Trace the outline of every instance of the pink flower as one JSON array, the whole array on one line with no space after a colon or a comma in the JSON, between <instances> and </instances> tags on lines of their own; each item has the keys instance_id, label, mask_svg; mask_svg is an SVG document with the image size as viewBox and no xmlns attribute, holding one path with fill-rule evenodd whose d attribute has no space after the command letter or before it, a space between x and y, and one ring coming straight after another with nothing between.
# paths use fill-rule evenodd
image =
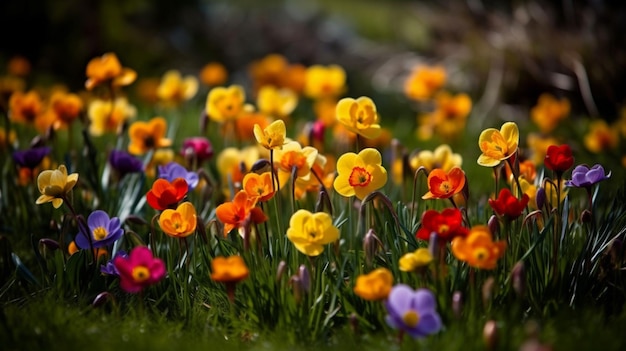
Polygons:
<instances>
[{"instance_id":1,"label":"pink flower","mask_svg":"<svg viewBox=\"0 0 626 351\"><path fill-rule=\"evenodd\" d=\"M138 246L131 251L128 257L118 256L114 259L114 267L118 270L120 278L120 287L125 291L129 293L137 293L147 286L155 284L165 276L166 272L164 261L154 257L150 249L144 246Z\"/></svg>"}]
</instances>

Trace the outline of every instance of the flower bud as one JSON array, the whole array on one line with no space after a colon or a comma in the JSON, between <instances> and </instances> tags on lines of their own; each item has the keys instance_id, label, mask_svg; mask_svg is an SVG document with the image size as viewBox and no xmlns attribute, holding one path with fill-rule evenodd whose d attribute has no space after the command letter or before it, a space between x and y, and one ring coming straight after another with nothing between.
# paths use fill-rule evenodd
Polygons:
<instances>
[{"instance_id":1,"label":"flower bud","mask_svg":"<svg viewBox=\"0 0 626 351\"><path fill-rule=\"evenodd\" d=\"M483 339L488 350L495 350L497 345L497 325L494 320L490 320L485 323L483 330Z\"/></svg>"},{"instance_id":2,"label":"flower bud","mask_svg":"<svg viewBox=\"0 0 626 351\"><path fill-rule=\"evenodd\" d=\"M525 270L524 266L523 261L518 261L514 266L512 270L511 275L512 286L517 295L522 299L525 293L526 283Z\"/></svg>"},{"instance_id":3,"label":"flower bud","mask_svg":"<svg viewBox=\"0 0 626 351\"><path fill-rule=\"evenodd\" d=\"M439 244L438 237L436 232L432 232L430 235L428 248L435 261L439 261Z\"/></svg>"},{"instance_id":4,"label":"flower bud","mask_svg":"<svg viewBox=\"0 0 626 351\"><path fill-rule=\"evenodd\" d=\"M498 232L499 234L500 225L498 217L496 215L492 215L488 221L488 227L490 231L494 237L497 237Z\"/></svg>"},{"instance_id":5,"label":"flower bud","mask_svg":"<svg viewBox=\"0 0 626 351\"><path fill-rule=\"evenodd\" d=\"M298 276L300 279L300 283L302 288L304 292L310 292L311 287L311 283L309 271L305 265L300 265L298 272Z\"/></svg>"},{"instance_id":6,"label":"flower bud","mask_svg":"<svg viewBox=\"0 0 626 351\"><path fill-rule=\"evenodd\" d=\"M92 303L92 307L99 307L106 303L108 300L113 298L113 297L110 293L105 291L106 292L102 292L95 297Z\"/></svg>"},{"instance_id":7,"label":"flower bud","mask_svg":"<svg viewBox=\"0 0 626 351\"><path fill-rule=\"evenodd\" d=\"M357 314L353 312L353 313L350 314L349 319L349 324L351 331L355 334L357 334L359 330L359 323Z\"/></svg>"},{"instance_id":8,"label":"flower bud","mask_svg":"<svg viewBox=\"0 0 626 351\"><path fill-rule=\"evenodd\" d=\"M546 202L546 193L545 188L541 187L537 190L536 195L536 204L538 209L541 210L542 210Z\"/></svg>"},{"instance_id":9,"label":"flower bud","mask_svg":"<svg viewBox=\"0 0 626 351\"><path fill-rule=\"evenodd\" d=\"M494 277L490 276L492 277L487 278L483 284L481 289L483 306L485 308L487 308L492 300L495 282L495 281Z\"/></svg>"},{"instance_id":10,"label":"flower bud","mask_svg":"<svg viewBox=\"0 0 626 351\"><path fill-rule=\"evenodd\" d=\"M293 290L296 303L300 303L303 294L301 281L299 277L296 275L294 275L290 277L289 283Z\"/></svg>"},{"instance_id":11,"label":"flower bud","mask_svg":"<svg viewBox=\"0 0 626 351\"><path fill-rule=\"evenodd\" d=\"M460 318L462 311L463 304L462 299L462 293L459 291L455 291L452 296L452 310L454 315L457 319Z\"/></svg>"},{"instance_id":12,"label":"flower bud","mask_svg":"<svg viewBox=\"0 0 626 351\"><path fill-rule=\"evenodd\" d=\"M283 260L281 260L278 265L277 269L276 278L275 277L276 282L279 282L286 271L287 267L287 265L285 261Z\"/></svg>"},{"instance_id":13,"label":"flower bud","mask_svg":"<svg viewBox=\"0 0 626 351\"><path fill-rule=\"evenodd\" d=\"M380 240L377 236L373 229L370 228L366 234L363 240L363 248L365 255L367 265L371 265L372 260L383 246L382 242Z\"/></svg>"},{"instance_id":14,"label":"flower bud","mask_svg":"<svg viewBox=\"0 0 626 351\"><path fill-rule=\"evenodd\" d=\"M53 251L58 249L60 248L60 244L56 241L51 239L45 238L43 238L39 240L39 244L44 246L49 249Z\"/></svg>"},{"instance_id":15,"label":"flower bud","mask_svg":"<svg viewBox=\"0 0 626 351\"><path fill-rule=\"evenodd\" d=\"M583 223L587 223L591 222L592 218L592 213L590 210L586 209L581 213L580 217L580 221Z\"/></svg>"},{"instance_id":16,"label":"flower bud","mask_svg":"<svg viewBox=\"0 0 626 351\"><path fill-rule=\"evenodd\" d=\"M266 159L259 159L259 160L255 162L252 166L250 171L256 173L261 173L267 171L267 172L271 171L271 167L270 162Z\"/></svg>"}]
</instances>

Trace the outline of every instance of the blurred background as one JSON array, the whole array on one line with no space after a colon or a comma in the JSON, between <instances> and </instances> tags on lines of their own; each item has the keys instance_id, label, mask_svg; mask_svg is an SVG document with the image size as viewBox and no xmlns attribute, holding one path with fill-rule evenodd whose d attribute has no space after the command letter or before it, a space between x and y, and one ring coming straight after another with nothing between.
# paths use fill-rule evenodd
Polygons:
<instances>
[{"instance_id":1,"label":"blurred background","mask_svg":"<svg viewBox=\"0 0 626 351\"><path fill-rule=\"evenodd\" d=\"M422 62L443 64L449 72L449 86L454 90L468 92L478 108L489 109L497 105L500 114L517 113L511 106L533 106L541 93L546 92L569 98L572 104L572 115L581 114L613 120L618 118L626 97L626 13L623 1L592 0L584 1L497 1L493 0L437 1L297 0L293 1L111 0L5 0L0 3L0 29L4 34L1 42L0 63L5 63L15 55L25 56L30 62L37 79L65 82L72 91L82 89L85 78L85 66L90 59L106 52L115 52L124 66L134 68L140 76L157 76L174 67L187 74L197 74L203 65L211 61L222 62L230 72L231 82L246 84L246 74L249 63L271 53L281 53L291 62L307 65L337 63L346 69L349 79L347 96L396 93L402 90L402 81L415 64Z\"/></svg>"}]
</instances>

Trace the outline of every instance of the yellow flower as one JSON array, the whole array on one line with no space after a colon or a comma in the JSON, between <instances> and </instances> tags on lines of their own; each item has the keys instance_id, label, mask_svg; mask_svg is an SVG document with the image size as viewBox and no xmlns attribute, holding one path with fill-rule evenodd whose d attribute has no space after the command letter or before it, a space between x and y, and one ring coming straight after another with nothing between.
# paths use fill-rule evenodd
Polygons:
<instances>
[{"instance_id":1,"label":"yellow flower","mask_svg":"<svg viewBox=\"0 0 626 351\"><path fill-rule=\"evenodd\" d=\"M337 170L338 174L334 182L334 189L343 196L348 197L356 195L356 197L362 200L366 196L372 192L383 187L387 181L387 171L382 165L382 157L378 150L371 148L365 148L359 154L351 153L345 153L337 160Z\"/></svg>"},{"instance_id":2,"label":"yellow flower","mask_svg":"<svg viewBox=\"0 0 626 351\"><path fill-rule=\"evenodd\" d=\"M615 128L611 128L604 120L595 120L590 123L588 133L584 137L584 146L590 151L594 153L598 153L615 148L619 141L619 137L618 132Z\"/></svg>"},{"instance_id":3,"label":"yellow flower","mask_svg":"<svg viewBox=\"0 0 626 351\"><path fill-rule=\"evenodd\" d=\"M109 82L114 86L125 86L134 82L137 76L136 72L129 68L122 67L122 66L115 53L106 53L100 57L93 58L88 64L86 68L86 74L88 78L85 84L86 90L92 90L95 86Z\"/></svg>"},{"instance_id":4,"label":"yellow flower","mask_svg":"<svg viewBox=\"0 0 626 351\"><path fill-rule=\"evenodd\" d=\"M408 253L402 256L399 261L399 267L401 271L410 272L416 271L418 269L426 266L433 261L433 256L427 248L419 248L414 252Z\"/></svg>"},{"instance_id":5,"label":"yellow flower","mask_svg":"<svg viewBox=\"0 0 626 351\"><path fill-rule=\"evenodd\" d=\"M548 133L552 132L561 120L567 117L570 111L570 103L567 98L557 99L551 94L544 93L539 98L536 106L531 109L531 119L539 128L542 133Z\"/></svg>"},{"instance_id":6,"label":"yellow flower","mask_svg":"<svg viewBox=\"0 0 626 351\"><path fill-rule=\"evenodd\" d=\"M467 94L462 94L452 95L446 92L440 92L435 98L435 110L432 112L419 118L419 125L418 133L421 139L429 139L433 133L442 138L447 140L451 140L455 138L464 131L466 125L466 121L472 107L472 102Z\"/></svg>"},{"instance_id":7,"label":"yellow flower","mask_svg":"<svg viewBox=\"0 0 626 351\"><path fill-rule=\"evenodd\" d=\"M324 187L331 188L335 177L335 159L333 155L326 156L318 153L315 162L311 168L323 182ZM320 189L320 181L315 177L309 177L308 181L301 178L297 178L296 183L295 193L297 200L305 196L307 192L311 192L318 193ZM329 156L332 162L327 161Z\"/></svg>"},{"instance_id":8,"label":"yellow flower","mask_svg":"<svg viewBox=\"0 0 626 351\"><path fill-rule=\"evenodd\" d=\"M392 288L393 282L393 275L387 268L379 268L367 274L363 274L358 276L353 290L355 294L365 300L374 301L383 300L387 298Z\"/></svg>"},{"instance_id":9,"label":"yellow flower","mask_svg":"<svg viewBox=\"0 0 626 351\"><path fill-rule=\"evenodd\" d=\"M221 63L215 62L210 62L201 69L200 75L200 81L204 84L210 86L217 86L225 83L228 78L228 73L225 67Z\"/></svg>"},{"instance_id":10,"label":"yellow flower","mask_svg":"<svg viewBox=\"0 0 626 351\"><path fill-rule=\"evenodd\" d=\"M36 200L36 204L41 204L51 202L54 208L58 208L63 204L63 199L74 187L78 180L78 173L73 173L68 175L65 165L60 165L57 170L46 170L41 172L37 178L37 182L39 190L42 195Z\"/></svg>"},{"instance_id":11,"label":"yellow flower","mask_svg":"<svg viewBox=\"0 0 626 351\"><path fill-rule=\"evenodd\" d=\"M296 177L308 180L310 176L310 171L315 161L318 154L318 150L310 146L302 147L297 141L292 141L284 144L282 149L276 151L274 162L278 165L279 177L290 177L294 167L296 170ZM286 178L280 178L282 185L285 179Z\"/></svg>"},{"instance_id":12,"label":"yellow flower","mask_svg":"<svg viewBox=\"0 0 626 351\"><path fill-rule=\"evenodd\" d=\"M128 134L129 132L130 143L128 147L129 154L140 155L145 154L148 150L166 147L170 146L172 143L170 139L165 138L167 123L165 119L161 117L153 117L149 122L140 121L134 122L129 128Z\"/></svg>"},{"instance_id":13,"label":"yellow flower","mask_svg":"<svg viewBox=\"0 0 626 351\"><path fill-rule=\"evenodd\" d=\"M166 103L175 105L187 100L189 100L194 97L198 89L198 79L190 75L182 77L179 71L175 70L168 70L163 76L157 90L157 94L160 100Z\"/></svg>"},{"instance_id":14,"label":"yellow flower","mask_svg":"<svg viewBox=\"0 0 626 351\"><path fill-rule=\"evenodd\" d=\"M519 131L517 125L513 122L507 122L502 125L500 130L493 128L489 128L483 131L479 137L479 147L482 152L477 161L478 164L486 167L494 167L500 164L500 162L507 159L517 151L519 142Z\"/></svg>"},{"instance_id":15,"label":"yellow flower","mask_svg":"<svg viewBox=\"0 0 626 351\"><path fill-rule=\"evenodd\" d=\"M313 99L331 98L341 95L345 89L346 74L342 67L335 65L324 66L320 65L313 65L308 68L306 72L304 91L305 95Z\"/></svg>"},{"instance_id":16,"label":"yellow flower","mask_svg":"<svg viewBox=\"0 0 626 351\"><path fill-rule=\"evenodd\" d=\"M412 170L415 171L421 167L424 167L427 172L429 172L437 167L447 172L454 167L462 167L462 157L459 153L454 153L449 145L445 144L442 144L433 151L427 150L423 150L412 154L409 158L409 163Z\"/></svg>"},{"instance_id":17,"label":"yellow flower","mask_svg":"<svg viewBox=\"0 0 626 351\"><path fill-rule=\"evenodd\" d=\"M533 163L537 166L543 165L547 150L550 145L560 145L560 142L556 139L552 137L548 137L542 136L536 133L530 133L527 137L526 143L528 148L531 152L531 158Z\"/></svg>"},{"instance_id":18,"label":"yellow flower","mask_svg":"<svg viewBox=\"0 0 626 351\"><path fill-rule=\"evenodd\" d=\"M260 88L257 97L257 106L260 112L269 116L280 118L284 118L290 115L296 107L298 103L298 98L295 92L289 89L284 88L280 89L270 85L267 85Z\"/></svg>"},{"instance_id":19,"label":"yellow flower","mask_svg":"<svg viewBox=\"0 0 626 351\"><path fill-rule=\"evenodd\" d=\"M481 269L495 269L498 259L502 257L505 253L506 245L506 241L500 241L494 242L490 231L487 226L480 225L472 228L467 237L461 236L455 238L452 242L452 251L455 257L459 260L467 262L470 266Z\"/></svg>"},{"instance_id":20,"label":"yellow flower","mask_svg":"<svg viewBox=\"0 0 626 351\"><path fill-rule=\"evenodd\" d=\"M287 233L288 238L298 250L308 256L317 256L322 253L325 245L333 242L339 239L339 230L333 225L331 216L325 212L312 213L306 210L302 209L296 212L292 215Z\"/></svg>"},{"instance_id":21,"label":"yellow flower","mask_svg":"<svg viewBox=\"0 0 626 351\"><path fill-rule=\"evenodd\" d=\"M245 93L242 87L238 85L232 85L228 88L220 87L212 88L207 97L206 106L206 112L210 119L216 122L221 123L231 120L237 119L244 109L245 97Z\"/></svg>"},{"instance_id":22,"label":"yellow flower","mask_svg":"<svg viewBox=\"0 0 626 351\"><path fill-rule=\"evenodd\" d=\"M369 139L376 138L381 132L380 126L378 123L378 114L374 103L369 97L359 97L358 99L346 98L342 99L337 103L336 110L336 116L338 121L344 125L347 129L364 137Z\"/></svg>"},{"instance_id":23,"label":"yellow flower","mask_svg":"<svg viewBox=\"0 0 626 351\"><path fill-rule=\"evenodd\" d=\"M135 106L129 104L126 98L120 97L115 99L113 104L110 100L104 100L96 99L89 104L88 115L90 121L89 126L89 133L94 136L100 136L107 132L118 132L126 120L133 119L136 115L136 110Z\"/></svg>"},{"instance_id":24,"label":"yellow flower","mask_svg":"<svg viewBox=\"0 0 626 351\"><path fill-rule=\"evenodd\" d=\"M269 150L274 149L281 149L285 143L286 129L285 123L281 120L276 120L264 129L258 124L255 124L253 129L254 135L258 143L265 148Z\"/></svg>"},{"instance_id":25,"label":"yellow flower","mask_svg":"<svg viewBox=\"0 0 626 351\"><path fill-rule=\"evenodd\" d=\"M228 194L229 183L234 187L235 192L241 188L244 175L249 171L256 161L260 159L259 148L256 146L252 146L240 150L233 147L225 148L217 157L216 163L217 169L221 177L221 182L224 186L225 194ZM227 196L231 198L236 194L231 194Z\"/></svg>"},{"instance_id":26,"label":"yellow flower","mask_svg":"<svg viewBox=\"0 0 626 351\"><path fill-rule=\"evenodd\" d=\"M175 210L171 209L165 209L159 217L159 224L164 233L175 238L180 238L187 237L195 231L197 223L197 219L195 207L189 202L182 202Z\"/></svg>"},{"instance_id":27,"label":"yellow flower","mask_svg":"<svg viewBox=\"0 0 626 351\"><path fill-rule=\"evenodd\" d=\"M446 70L441 66L427 67L429 66L417 65L414 69L406 81L404 87L405 94L410 99L419 101L423 101L431 98L437 90L438 90L445 84L446 78Z\"/></svg>"},{"instance_id":28,"label":"yellow flower","mask_svg":"<svg viewBox=\"0 0 626 351\"><path fill-rule=\"evenodd\" d=\"M522 192L521 196L516 186L511 188L513 188L513 193L517 198L521 198L525 193L529 198L528 205L534 210L538 209L536 202L537 186L527 180L523 177L518 178Z\"/></svg>"}]
</instances>

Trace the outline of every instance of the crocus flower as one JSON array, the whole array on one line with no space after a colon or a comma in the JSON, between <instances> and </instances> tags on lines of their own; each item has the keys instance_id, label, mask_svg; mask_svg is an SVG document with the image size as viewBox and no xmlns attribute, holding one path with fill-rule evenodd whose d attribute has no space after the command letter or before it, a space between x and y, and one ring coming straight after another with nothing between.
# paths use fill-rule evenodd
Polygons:
<instances>
[{"instance_id":1,"label":"crocus flower","mask_svg":"<svg viewBox=\"0 0 626 351\"><path fill-rule=\"evenodd\" d=\"M447 208L440 212L433 210L427 210L422 214L421 225L420 229L416 232L416 237L423 240L430 240L431 234L435 233L440 241L450 241L458 236L466 236L469 230L462 225L462 215L460 210L456 208Z\"/></svg>"},{"instance_id":2,"label":"crocus flower","mask_svg":"<svg viewBox=\"0 0 626 351\"><path fill-rule=\"evenodd\" d=\"M83 102L77 94L68 93L57 91L50 96L50 107L56 116L56 120L54 124L55 129L66 128L75 120L79 117L79 115L83 108Z\"/></svg>"},{"instance_id":3,"label":"crocus flower","mask_svg":"<svg viewBox=\"0 0 626 351\"><path fill-rule=\"evenodd\" d=\"M200 163L211 158L213 155L213 150L211 142L207 138L203 137L192 137L184 140L181 149L181 153L183 156L192 155Z\"/></svg>"},{"instance_id":4,"label":"crocus flower","mask_svg":"<svg viewBox=\"0 0 626 351\"><path fill-rule=\"evenodd\" d=\"M228 88L220 87L216 87L210 90L209 94L207 95L206 106L205 106L208 117L212 120L219 123L237 119L244 110L245 94L243 87L236 85L232 85Z\"/></svg>"},{"instance_id":5,"label":"crocus flower","mask_svg":"<svg viewBox=\"0 0 626 351\"><path fill-rule=\"evenodd\" d=\"M260 88L257 95L257 107L261 113L277 118L284 118L290 115L296 107L298 103L298 98L295 92L286 88L277 88L271 85L265 85Z\"/></svg>"},{"instance_id":6,"label":"crocus flower","mask_svg":"<svg viewBox=\"0 0 626 351\"><path fill-rule=\"evenodd\" d=\"M119 273L120 281L120 287L125 291L129 293L138 293L146 287L157 283L165 276L166 270L164 261L157 257L154 257L150 249L144 246L139 246L132 249L127 258L119 255L114 260L114 265Z\"/></svg>"},{"instance_id":7,"label":"crocus flower","mask_svg":"<svg viewBox=\"0 0 626 351\"><path fill-rule=\"evenodd\" d=\"M547 134L551 133L562 119L566 118L570 112L570 101L566 98L557 99L551 94L543 93L539 98L537 104L531 110L531 119L539 128L542 133Z\"/></svg>"},{"instance_id":8,"label":"crocus flower","mask_svg":"<svg viewBox=\"0 0 626 351\"><path fill-rule=\"evenodd\" d=\"M167 104L177 105L184 101L189 100L194 97L198 90L198 79L191 75L188 75L183 78L178 70L168 70L163 76L157 90L157 95L159 99Z\"/></svg>"},{"instance_id":9,"label":"crocus flower","mask_svg":"<svg viewBox=\"0 0 626 351\"><path fill-rule=\"evenodd\" d=\"M339 238L339 229L333 225L331 216L325 212L312 213L306 210L302 209L296 212L291 216L287 233L288 238L298 250L308 256L318 256L324 251L324 245L334 242Z\"/></svg>"},{"instance_id":10,"label":"crocus flower","mask_svg":"<svg viewBox=\"0 0 626 351\"><path fill-rule=\"evenodd\" d=\"M152 149L167 147L171 145L171 140L166 138L167 123L165 119L161 117L153 117L149 122L137 121L131 124L128 132L130 140L128 150L131 154L138 155L142 155Z\"/></svg>"},{"instance_id":11,"label":"crocus flower","mask_svg":"<svg viewBox=\"0 0 626 351\"><path fill-rule=\"evenodd\" d=\"M136 72L129 68L122 67L122 66L115 53L106 53L100 57L93 58L87 65L86 70L87 81L85 83L86 90L92 90L95 86L109 82L114 86L125 86L134 82L137 76Z\"/></svg>"},{"instance_id":12,"label":"crocus flower","mask_svg":"<svg viewBox=\"0 0 626 351\"><path fill-rule=\"evenodd\" d=\"M152 187L147 193L146 197L148 204L156 210L164 210L173 206L176 206L184 197L188 191L188 186L186 181L182 178L178 178L171 182L165 179L159 178L153 183Z\"/></svg>"},{"instance_id":13,"label":"crocus flower","mask_svg":"<svg viewBox=\"0 0 626 351\"><path fill-rule=\"evenodd\" d=\"M105 265L101 265L100 270L101 273L106 275L110 275L119 276L119 272L115 266L114 262L115 258L119 256L119 257L128 258L128 253L122 250L118 250L114 258L108 261Z\"/></svg>"},{"instance_id":14,"label":"crocus flower","mask_svg":"<svg viewBox=\"0 0 626 351\"><path fill-rule=\"evenodd\" d=\"M427 266L429 264L433 261L433 257L429 249L425 248L418 248L416 251L408 253L402 256L399 261L399 267L401 271L409 272L413 272Z\"/></svg>"},{"instance_id":15,"label":"crocus flower","mask_svg":"<svg viewBox=\"0 0 626 351\"><path fill-rule=\"evenodd\" d=\"M589 129L583 140L585 146L591 153L601 153L605 151L613 149L618 146L620 139L619 132L616 128L612 128L605 120L599 119L591 122L588 127Z\"/></svg>"},{"instance_id":16,"label":"crocus flower","mask_svg":"<svg viewBox=\"0 0 626 351\"><path fill-rule=\"evenodd\" d=\"M307 68L306 72L304 90L304 94L309 97L316 100L326 98L330 98L338 96L345 90L346 74L343 68L337 65L321 66L323 65L313 65Z\"/></svg>"},{"instance_id":17,"label":"crocus flower","mask_svg":"<svg viewBox=\"0 0 626 351\"><path fill-rule=\"evenodd\" d=\"M14 151L12 156L15 163L21 167L25 167L31 169L33 169L39 165L46 155L47 156L51 151L51 147L41 146L23 150Z\"/></svg>"},{"instance_id":18,"label":"crocus flower","mask_svg":"<svg viewBox=\"0 0 626 351\"><path fill-rule=\"evenodd\" d=\"M249 274L249 270L241 256L236 255L232 256L226 257L221 256L215 257L211 262L211 279L217 282L225 283L229 299L232 303L234 300L235 288L236 284L247 278Z\"/></svg>"},{"instance_id":19,"label":"crocus flower","mask_svg":"<svg viewBox=\"0 0 626 351\"><path fill-rule=\"evenodd\" d=\"M114 101L97 99L93 100L89 105L87 114L90 121L89 126L89 133L94 136L100 136L107 132L117 133L126 121L135 117L137 112L135 106L131 105L125 97L117 97Z\"/></svg>"},{"instance_id":20,"label":"crocus flower","mask_svg":"<svg viewBox=\"0 0 626 351\"><path fill-rule=\"evenodd\" d=\"M489 167L494 167L499 165L502 161L507 159L510 157L517 151L519 142L519 133L518 126L513 122L505 122L499 130L492 128L485 129L479 136L479 146L482 153L478 158L477 163L482 166Z\"/></svg>"},{"instance_id":21,"label":"crocus flower","mask_svg":"<svg viewBox=\"0 0 626 351\"><path fill-rule=\"evenodd\" d=\"M353 290L355 294L365 300L372 301L383 300L387 298L392 288L393 282L393 276L390 270L383 268L379 268L367 274L363 274L358 276Z\"/></svg>"},{"instance_id":22,"label":"crocus flower","mask_svg":"<svg viewBox=\"0 0 626 351\"><path fill-rule=\"evenodd\" d=\"M196 230L197 220L195 207L189 202L183 202L175 209L166 209L159 215L159 224L164 233L172 237L179 238L183 238L192 234Z\"/></svg>"},{"instance_id":23,"label":"crocus flower","mask_svg":"<svg viewBox=\"0 0 626 351\"><path fill-rule=\"evenodd\" d=\"M454 153L449 145L445 144L438 146L434 151L426 150L422 150L418 152L413 152L409 157L409 164L412 170L415 171L421 167L423 167L429 172L435 168L439 168L447 172L454 167L461 167L463 159L459 153Z\"/></svg>"},{"instance_id":24,"label":"crocus flower","mask_svg":"<svg viewBox=\"0 0 626 351\"><path fill-rule=\"evenodd\" d=\"M366 148L357 154L349 152L342 155L337 161L337 176L334 181L333 185L335 190L343 196L348 197L355 196L361 200L374 191L383 187L387 181L387 171L382 165L382 157L379 151L373 148Z\"/></svg>"},{"instance_id":25,"label":"crocus flower","mask_svg":"<svg viewBox=\"0 0 626 351\"><path fill-rule=\"evenodd\" d=\"M279 177L290 177L294 168L296 171L296 178L303 178L305 181L309 179L312 167L318 154L318 150L309 146L302 147L299 142L294 141L284 144L282 149L275 150L275 157L274 162L278 165ZM281 178L281 184L284 183Z\"/></svg>"},{"instance_id":26,"label":"crocus flower","mask_svg":"<svg viewBox=\"0 0 626 351\"><path fill-rule=\"evenodd\" d=\"M374 102L368 97L363 96L356 99L350 98L343 98L337 103L336 110L336 119L350 131L369 139L375 138L381 134L381 128L378 123L379 117Z\"/></svg>"},{"instance_id":27,"label":"crocus flower","mask_svg":"<svg viewBox=\"0 0 626 351\"><path fill-rule=\"evenodd\" d=\"M435 169L430 172L428 176L427 182L429 190L426 194L422 196L422 199L444 199L449 198L462 191L466 182L465 173L460 167L454 167L447 172L442 169Z\"/></svg>"},{"instance_id":28,"label":"crocus flower","mask_svg":"<svg viewBox=\"0 0 626 351\"><path fill-rule=\"evenodd\" d=\"M136 173L142 171L143 167L142 161L139 159L122 150L112 150L109 156L109 162L115 171L117 171L120 177L121 178L130 173Z\"/></svg>"},{"instance_id":29,"label":"crocus flower","mask_svg":"<svg viewBox=\"0 0 626 351\"><path fill-rule=\"evenodd\" d=\"M88 216L87 223L90 233L85 233L81 230L80 234L77 234L75 239L76 245L82 249L97 248L107 247L122 237L124 230L122 229L120 221L118 217L109 218L109 216L105 211L99 210L95 210Z\"/></svg>"},{"instance_id":30,"label":"crocus flower","mask_svg":"<svg viewBox=\"0 0 626 351\"><path fill-rule=\"evenodd\" d=\"M252 198L256 197L259 199L256 201L264 202L272 198L275 192L272 186L272 178L270 172L266 172L262 174L249 173L244 176L243 183L243 190Z\"/></svg>"},{"instance_id":31,"label":"crocus flower","mask_svg":"<svg viewBox=\"0 0 626 351\"><path fill-rule=\"evenodd\" d=\"M424 101L430 99L434 94L437 91L445 84L447 76L444 66L433 66L431 67L422 65L418 65L413 70L405 82L404 87L404 92L409 99L420 101Z\"/></svg>"},{"instance_id":32,"label":"crocus flower","mask_svg":"<svg viewBox=\"0 0 626 351\"><path fill-rule=\"evenodd\" d=\"M574 159L571 148L566 144L559 146L555 145L551 145L548 147L544 161L545 167L561 175L566 171L573 165Z\"/></svg>"},{"instance_id":33,"label":"crocus flower","mask_svg":"<svg viewBox=\"0 0 626 351\"><path fill-rule=\"evenodd\" d=\"M441 92L436 95L435 100L435 109L431 112L418 117L419 126L417 136L423 140L427 140L431 138L434 133L445 140L452 140L465 130L466 121L472 107L472 102L470 98L467 94L462 94L452 95L446 92Z\"/></svg>"},{"instance_id":34,"label":"crocus flower","mask_svg":"<svg viewBox=\"0 0 626 351\"><path fill-rule=\"evenodd\" d=\"M509 188L503 188L496 199L488 199L489 204L498 216L505 217L509 220L515 219L521 215L529 201L529 197L527 194L523 194L521 199L517 199L511 192Z\"/></svg>"},{"instance_id":35,"label":"crocus flower","mask_svg":"<svg viewBox=\"0 0 626 351\"><path fill-rule=\"evenodd\" d=\"M498 260L504 255L506 247L506 241L500 241L494 242L490 231L487 226L480 225L472 228L466 237L457 237L452 242L452 251L455 257L459 260L467 262L470 266L481 269L494 269Z\"/></svg>"},{"instance_id":36,"label":"crocus flower","mask_svg":"<svg viewBox=\"0 0 626 351\"><path fill-rule=\"evenodd\" d=\"M199 175L195 172L186 171L185 167L175 162L170 162L162 166L158 166L159 178L165 179L171 182L178 178L183 178L187 183L189 187L189 190L193 190L197 186L199 181Z\"/></svg>"},{"instance_id":37,"label":"crocus flower","mask_svg":"<svg viewBox=\"0 0 626 351\"><path fill-rule=\"evenodd\" d=\"M276 149L281 149L285 143L286 129L284 121L280 120L276 120L269 125L265 128L263 128L257 124L254 125L253 130L256 139L259 144L265 148L269 150Z\"/></svg>"},{"instance_id":38,"label":"crocus flower","mask_svg":"<svg viewBox=\"0 0 626 351\"><path fill-rule=\"evenodd\" d=\"M262 209L255 206L259 198L249 196L246 192L242 190L237 193L231 202L227 202L219 205L216 209L216 216L224 225L224 236L227 236L234 228L242 228L253 223L261 223L267 220L267 216L263 213Z\"/></svg>"},{"instance_id":39,"label":"crocus flower","mask_svg":"<svg viewBox=\"0 0 626 351\"><path fill-rule=\"evenodd\" d=\"M386 321L389 326L407 333L414 338L421 338L438 332L442 327L441 319L436 310L436 300L432 292L427 289L422 289L414 290L408 286L403 284L399 284L393 287L385 304L387 311Z\"/></svg>"},{"instance_id":40,"label":"crocus flower","mask_svg":"<svg viewBox=\"0 0 626 351\"><path fill-rule=\"evenodd\" d=\"M572 180L566 181L565 185L569 187L589 188L595 184L599 182L610 178L611 172L606 175L604 169L601 165L597 164L590 168L586 165L580 165L576 166L572 172Z\"/></svg>"},{"instance_id":41,"label":"crocus flower","mask_svg":"<svg viewBox=\"0 0 626 351\"><path fill-rule=\"evenodd\" d=\"M57 170L45 170L40 173L37 179L38 189L42 195L36 200L36 204L41 204L51 202L54 208L58 208L62 205L64 197L71 191L78 181L78 173L67 174L67 170L65 165L60 165Z\"/></svg>"},{"instance_id":42,"label":"crocus flower","mask_svg":"<svg viewBox=\"0 0 626 351\"><path fill-rule=\"evenodd\" d=\"M25 93L17 91L10 95L9 103L9 117L11 121L24 124L32 124L35 120L43 111L43 102L39 94L36 91L32 90Z\"/></svg>"},{"instance_id":43,"label":"crocus flower","mask_svg":"<svg viewBox=\"0 0 626 351\"><path fill-rule=\"evenodd\" d=\"M216 86L221 85L226 82L228 77L228 73L225 67L221 63L215 62L209 62L201 69L199 77L201 82L206 85L212 87Z\"/></svg>"}]
</instances>

